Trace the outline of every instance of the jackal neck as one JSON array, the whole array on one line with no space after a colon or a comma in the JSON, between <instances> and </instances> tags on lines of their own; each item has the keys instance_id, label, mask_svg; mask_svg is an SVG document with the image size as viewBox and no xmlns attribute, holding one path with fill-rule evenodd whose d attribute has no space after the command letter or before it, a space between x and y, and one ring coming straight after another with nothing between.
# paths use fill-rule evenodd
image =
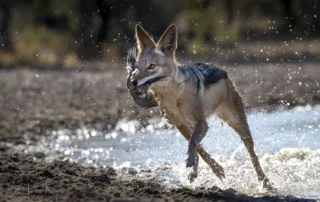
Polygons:
<instances>
[{"instance_id":1,"label":"jackal neck","mask_svg":"<svg viewBox=\"0 0 320 202\"><path fill-rule=\"evenodd\" d=\"M181 89L180 85L176 81L174 78L175 77L167 77L165 80L158 83L151 88L153 92L157 95L166 94L164 95L174 94L178 93Z\"/></svg>"},{"instance_id":2,"label":"jackal neck","mask_svg":"<svg viewBox=\"0 0 320 202\"><path fill-rule=\"evenodd\" d=\"M179 96L183 91L184 84L181 84L181 79L177 79L181 73L179 73L179 69L177 65L175 65L175 70L172 75L167 77L167 78L153 86L152 87L151 89L160 100L165 99L165 97L179 97Z\"/></svg>"}]
</instances>

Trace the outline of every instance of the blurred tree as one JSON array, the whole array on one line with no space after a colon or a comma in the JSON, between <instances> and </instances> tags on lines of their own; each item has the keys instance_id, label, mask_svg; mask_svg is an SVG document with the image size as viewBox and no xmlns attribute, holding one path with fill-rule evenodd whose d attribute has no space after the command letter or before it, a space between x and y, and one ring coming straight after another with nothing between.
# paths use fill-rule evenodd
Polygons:
<instances>
[{"instance_id":1,"label":"blurred tree","mask_svg":"<svg viewBox=\"0 0 320 202\"><path fill-rule=\"evenodd\" d=\"M98 31L97 38L97 42L100 47L102 47L103 43L103 42L106 38L108 29L109 29L108 24L109 24L109 20L111 16L111 11L110 6L107 1L108 0L96 0L96 3L98 8L98 12L100 15L102 22ZM100 53L99 57L103 56Z\"/></svg>"},{"instance_id":2,"label":"blurred tree","mask_svg":"<svg viewBox=\"0 0 320 202\"><path fill-rule=\"evenodd\" d=\"M297 23L296 15L295 14L293 8L293 1L291 0L282 0L283 12L283 16L285 19L284 30L287 31L288 31L293 28L296 27Z\"/></svg>"},{"instance_id":3,"label":"blurred tree","mask_svg":"<svg viewBox=\"0 0 320 202\"><path fill-rule=\"evenodd\" d=\"M306 12L303 12L303 16L300 17L304 18L301 20L306 24L307 28L307 30L315 32L316 31L320 32L319 31L320 25L320 1L318 0L309 0L307 1L302 1L302 9ZM305 27L304 29L306 29Z\"/></svg>"},{"instance_id":4,"label":"blurred tree","mask_svg":"<svg viewBox=\"0 0 320 202\"><path fill-rule=\"evenodd\" d=\"M97 28L95 25L94 21L94 17L97 13L98 10L96 6L95 1L81 0L79 2L79 9L78 7L80 21L79 26L80 26L78 30L77 37L79 40L79 44L77 52L80 59L88 59L97 58L100 54L101 48L97 43Z\"/></svg>"},{"instance_id":5,"label":"blurred tree","mask_svg":"<svg viewBox=\"0 0 320 202\"><path fill-rule=\"evenodd\" d=\"M1 0L0 3L0 49L8 50L12 50L12 45L10 33L9 26L10 25L12 16L13 8L15 1L13 0Z\"/></svg>"},{"instance_id":6,"label":"blurred tree","mask_svg":"<svg viewBox=\"0 0 320 202\"><path fill-rule=\"evenodd\" d=\"M236 24L238 25L243 19L247 19L249 16L251 8L252 10L252 5L250 1L251 0L244 0L240 1L232 0L226 0L225 3L227 15L227 24L230 26Z\"/></svg>"}]
</instances>

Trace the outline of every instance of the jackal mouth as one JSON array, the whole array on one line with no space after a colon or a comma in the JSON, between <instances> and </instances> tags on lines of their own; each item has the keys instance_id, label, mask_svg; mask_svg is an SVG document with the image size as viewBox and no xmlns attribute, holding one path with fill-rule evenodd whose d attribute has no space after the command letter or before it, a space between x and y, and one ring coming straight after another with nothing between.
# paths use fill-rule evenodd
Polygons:
<instances>
[{"instance_id":1,"label":"jackal mouth","mask_svg":"<svg viewBox=\"0 0 320 202\"><path fill-rule=\"evenodd\" d=\"M167 76L158 76L160 77L155 77L151 79L150 79L140 86L139 85L139 89L140 93L144 94L147 93L148 90L151 85L159 81L164 79Z\"/></svg>"},{"instance_id":2,"label":"jackal mouth","mask_svg":"<svg viewBox=\"0 0 320 202\"><path fill-rule=\"evenodd\" d=\"M160 77L155 77L145 82L146 83L142 85L144 86L145 85L149 85L150 87L150 85L159 81L165 78L167 76L158 76Z\"/></svg>"},{"instance_id":3,"label":"jackal mouth","mask_svg":"<svg viewBox=\"0 0 320 202\"><path fill-rule=\"evenodd\" d=\"M146 81L141 85L139 87L147 86L151 86L150 85L155 83L159 81L164 79L166 76L157 76L159 77L155 77L150 79Z\"/></svg>"}]
</instances>

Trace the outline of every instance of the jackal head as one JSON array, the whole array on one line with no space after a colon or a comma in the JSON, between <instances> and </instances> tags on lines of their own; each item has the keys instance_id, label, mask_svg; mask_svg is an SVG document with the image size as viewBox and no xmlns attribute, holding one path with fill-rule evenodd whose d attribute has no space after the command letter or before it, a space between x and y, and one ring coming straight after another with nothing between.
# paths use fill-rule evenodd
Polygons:
<instances>
[{"instance_id":1,"label":"jackal head","mask_svg":"<svg viewBox=\"0 0 320 202\"><path fill-rule=\"evenodd\" d=\"M135 35L138 47L138 54L136 62L130 76L128 85L129 89L139 88L142 93L146 93L150 86L156 85L167 81L173 78L177 70L175 59L175 53L177 46L177 38L178 38L176 26L171 24L163 34L157 44L153 40L148 34L140 25L136 25Z\"/></svg>"}]
</instances>

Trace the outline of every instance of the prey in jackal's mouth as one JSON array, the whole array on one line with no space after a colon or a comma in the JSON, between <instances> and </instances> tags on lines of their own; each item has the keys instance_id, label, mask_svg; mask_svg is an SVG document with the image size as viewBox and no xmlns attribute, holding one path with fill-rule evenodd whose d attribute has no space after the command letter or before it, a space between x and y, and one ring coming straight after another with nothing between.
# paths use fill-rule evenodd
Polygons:
<instances>
[{"instance_id":1,"label":"prey in jackal's mouth","mask_svg":"<svg viewBox=\"0 0 320 202\"><path fill-rule=\"evenodd\" d=\"M199 154L210 167L216 176L220 179L225 177L223 169L203 148L200 143L208 131L208 125L206 119L215 113L220 119L228 124L239 135L245 146L248 152L259 181L261 181L264 188L270 190L274 189L260 166L259 160L254 150L254 144L248 124L242 100L240 95L235 88L226 71L208 63L182 64L177 63L175 57L178 37L177 30L175 25L170 25L156 44L153 40L141 26L137 24L136 29L136 37L138 48L138 52L135 48L128 51L127 66L127 85L134 100L140 107L160 107L162 113L168 120L171 124L175 125L180 132L189 143L187 153L186 166L194 169L189 175L189 179L192 183L197 176L197 171L199 160Z\"/></svg>"},{"instance_id":2,"label":"prey in jackal's mouth","mask_svg":"<svg viewBox=\"0 0 320 202\"><path fill-rule=\"evenodd\" d=\"M127 74L127 86L135 102L141 107L147 108L152 107L154 107L158 106L156 102L152 92L148 91L151 83L150 82L145 84L141 86L137 86L137 83L134 82L132 76L137 73L136 63L137 57L137 52L136 48L133 48L128 51L127 60L127 68L126 66Z\"/></svg>"}]
</instances>

